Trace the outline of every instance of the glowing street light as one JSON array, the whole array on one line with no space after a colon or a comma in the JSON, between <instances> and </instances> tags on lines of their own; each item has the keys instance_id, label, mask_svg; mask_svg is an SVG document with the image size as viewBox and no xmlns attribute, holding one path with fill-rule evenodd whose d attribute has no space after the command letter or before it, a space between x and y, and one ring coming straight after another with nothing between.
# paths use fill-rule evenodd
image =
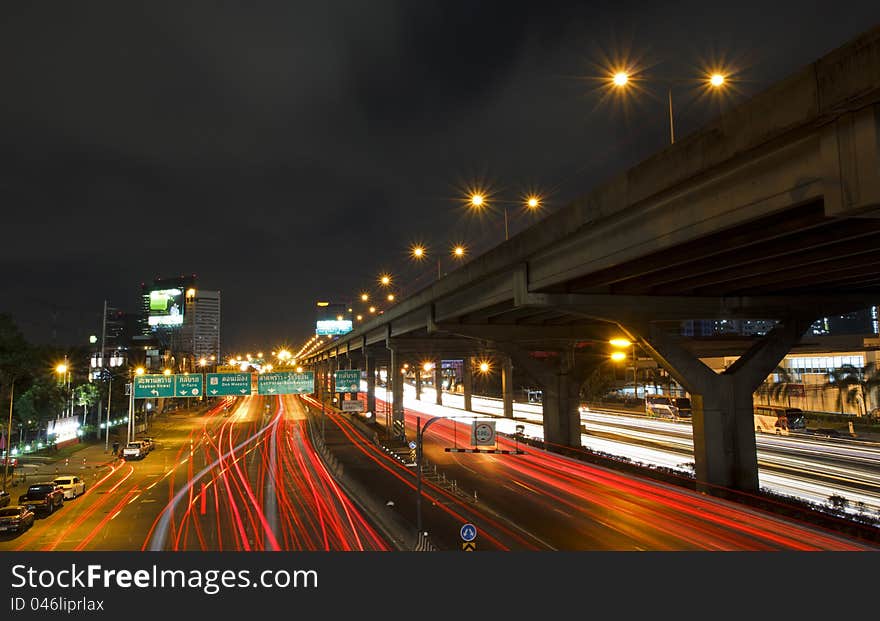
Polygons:
<instances>
[{"instance_id":1,"label":"glowing street light","mask_svg":"<svg viewBox=\"0 0 880 621\"><path fill-rule=\"evenodd\" d=\"M489 373L491 369L491 364L487 361L481 361L479 364L479 371L484 374Z\"/></svg>"},{"instance_id":2,"label":"glowing street light","mask_svg":"<svg viewBox=\"0 0 880 621\"><path fill-rule=\"evenodd\" d=\"M379 283L384 286L388 286L391 284L392 280L390 275L388 274L382 274L379 279Z\"/></svg>"},{"instance_id":3,"label":"glowing street light","mask_svg":"<svg viewBox=\"0 0 880 621\"><path fill-rule=\"evenodd\" d=\"M466 253L466 248L462 245L456 245L452 250L452 256L456 258L463 258Z\"/></svg>"},{"instance_id":4,"label":"glowing street light","mask_svg":"<svg viewBox=\"0 0 880 621\"><path fill-rule=\"evenodd\" d=\"M424 247L420 245L414 245L411 249L411 253L413 258L420 260L425 257L426 251Z\"/></svg>"},{"instance_id":5,"label":"glowing street light","mask_svg":"<svg viewBox=\"0 0 880 621\"><path fill-rule=\"evenodd\" d=\"M137 367L135 370L135 375L140 376L144 375L145 373L145 369L142 367Z\"/></svg>"},{"instance_id":6,"label":"glowing street light","mask_svg":"<svg viewBox=\"0 0 880 621\"><path fill-rule=\"evenodd\" d=\"M725 83L726 79L724 75L719 73L714 73L709 76L709 84L714 88L718 88L722 87Z\"/></svg>"},{"instance_id":7,"label":"glowing street light","mask_svg":"<svg viewBox=\"0 0 880 621\"><path fill-rule=\"evenodd\" d=\"M625 71L619 71L614 73L611 79L614 86L618 87L618 88L626 86L628 83L630 78L629 74Z\"/></svg>"},{"instance_id":8,"label":"glowing street light","mask_svg":"<svg viewBox=\"0 0 880 621\"><path fill-rule=\"evenodd\" d=\"M425 372L429 372L434 368L434 364L431 361L427 361L423 363L422 367Z\"/></svg>"},{"instance_id":9,"label":"glowing street light","mask_svg":"<svg viewBox=\"0 0 880 621\"><path fill-rule=\"evenodd\" d=\"M478 208L484 206L485 202L485 197L483 193L477 192L470 195L470 202L471 206Z\"/></svg>"},{"instance_id":10,"label":"glowing street light","mask_svg":"<svg viewBox=\"0 0 880 621\"><path fill-rule=\"evenodd\" d=\"M541 198L535 195L531 195L527 197L526 196L526 200L525 204L528 209L533 210L538 209L541 205Z\"/></svg>"},{"instance_id":11,"label":"glowing street light","mask_svg":"<svg viewBox=\"0 0 880 621\"><path fill-rule=\"evenodd\" d=\"M630 347L632 344L628 339L622 338L614 338L609 341L609 345L610 344L615 347L622 348Z\"/></svg>"},{"instance_id":12,"label":"glowing street light","mask_svg":"<svg viewBox=\"0 0 880 621\"><path fill-rule=\"evenodd\" d=\"M171 369L167 368L166 368L163 370L163 374L167 376L171 375Z\"/></svg>"},{"instance_id":13,"label":"glowing street light","mask_svg":"<svg viewBox=\"0 0 880 621\"><path fill-rule=\"evenodd\" d=\"M395 295L393 293L389 293L387 296L387 300L392 303L395 299Z\"/></svg>"},{"instance_id":14,"label":"glowing street light","mask_svg":"<svg viewBox=\"0 0 880 621\"><path fill-rule=\"evenodd\" d=\"M627 358L627 353L620 351L614 351L610 356L611 360L617 362L621 362Z\"/></svg>"},{"instance_id":15,"label":"glowing street light","mask_svg":"<svg viewBox=\"0 0 880 621\"><path fill-rule=\"evenodd\" d=\"M369 294L365 292L363 293L361 293L360 298L362 302L367 302L369 299Z\"/></svg>"}]
</instances>

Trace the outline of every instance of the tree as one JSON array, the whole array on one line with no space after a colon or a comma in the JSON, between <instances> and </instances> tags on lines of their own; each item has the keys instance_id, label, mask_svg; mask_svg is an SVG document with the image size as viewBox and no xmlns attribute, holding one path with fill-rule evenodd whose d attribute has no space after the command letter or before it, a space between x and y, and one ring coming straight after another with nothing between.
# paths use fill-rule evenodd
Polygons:
<instances>
[{"instance_id":1,"label":"tree","mask_svg":"<svg viewBox=\"0 0 880 621\"><path fill-rule=\"evenodd\" d=\"M825 383L825 388L836 388L838 392L837 398L838 408L841 414L844 414L844 403L852 403L856 398L854 394L856 393L861 384L861 377L858 369L851 364L845 364L838 368L832 370L829 374L829 381Z\"/></svg>"},{"instance_id":2,"label":"tree","mask_svg":"<svg viewBox=\"0 0 880 621\"><path fill-rule=\"evenodd\" d=\"M880 368L876 363L872 362L865 366L862 379L862 389L864 397L865 406L865 410L868 415L876 416L878 408L870 408L868 404L875 404L879 401L875 395L880 387Z\"/></svg>"},{"instance_id":3,"label":"tree","mask_svg":"<svg viewBox=\"0 0 880 621\"><path fill-rule=\"evenodd\" d=\"M9 404L13 397L13 387L20 393L26 388L34 368L32 350L9 314L0 313L0 395L1 413L9 412ZM6 415L0 417L2 433L5 437L9 431ZM6 438L6 445L11 447L11 438Z\"/></svg>"},{"instance_id":4,"label":"tree","mask_svg":"<svg viewBox=\"0 0 880 621\"><path fill-rule=\"evenodd\" d=\"M659 394L658 384L663 384L666 379L666 375L660 367L650 367L645 369L645 378L646 384L653 384L654 394Z\"/></svg>"},{"instance_id":5,"label":"tree","mask_svg":"<svg viewBox=\"0 0 880 621\"><path fill-rule=\"evenodd\" d=\"M794 377L788 368L777 366L773 373L778 377L776 381L772 383L769 387L768 393L777 404L787 398L790 407L791 386L794 382Z\"/></svg>"},{"instance_id":6,"label":"tree","mask_svg":"<svg viewBox=\"0 0 880 621\"><path fill-rule=\"evenodd\" d=\"M82 425L85 426L87 421L87 409L98 402L100 396L100 392L98 386L92 383L87 383L77 386L74 392L74 400L75 404L84 408Z\"/></svg>"},{"instance_id":7,"label":"tree","mask_svg":"<svg viewBox=\"0 0 880 621\"><path fill-rule=\"evenodd\" d=\"M54 378L46 377L36 378L22 395L15 400L14 412L21 423L30 420L32 425L42 426L46 422L57 417L58 413L62 411L66 401L64 391Z\"/></svg>"},{"instance_id":8,"label":"tree","mask_svg":"<svg viewBox=\"0 0 880 621\"><path fill-rule=\"evenodd\" d=\"M581 394L586 400L591 401L600 400L608 394L612 389L614 385L614 381L612 377L603 373L603 366L601 365L591 372L582 386L581 390Z\"/></svg>"}]
</instances>

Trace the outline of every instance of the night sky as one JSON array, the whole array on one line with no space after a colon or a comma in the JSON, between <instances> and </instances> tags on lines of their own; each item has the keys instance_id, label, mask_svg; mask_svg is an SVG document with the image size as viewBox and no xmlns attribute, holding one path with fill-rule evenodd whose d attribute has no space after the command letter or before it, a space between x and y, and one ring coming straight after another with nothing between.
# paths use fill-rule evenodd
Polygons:
<instances>
[{"instance_id":1,"label":"night sky","mask_svg":"<svg viewBox=\"0 0 880 621\"><path fill-rule=\"evenodd\" d=\"M391 271L403 297L436 278L436 253L450 269L449 247L463 241L473 257L504 239L501 211L481 218L468 213L459 197L474 184L489 185L498 206L509 200L513 233L535 221L515 204L530 188L544 194L545 214L667 145L666 80L672 79L677 137L683 137L717 115L878 23L877 2L740 2L721 7L705 2L382 2L265 2L233 3L6 2L0 24L0 198L3 216L0 249L0 312L11 312L29 339L39 343L85 344L97 325L103 300L137 311L140 283L154 277L196 273L202 287L223 291L223 351L299 344L313 331L315 300L347 301L374 285L380 272ZM600 79L610 61L627 61L640 72L639 93L625 104L606 96ZM731 71L731 87L724 97L704 97L696 77L715 66ZM410 244L425 243L431 258L418 266L407 257Z\"/></svg>"}]
</instances>

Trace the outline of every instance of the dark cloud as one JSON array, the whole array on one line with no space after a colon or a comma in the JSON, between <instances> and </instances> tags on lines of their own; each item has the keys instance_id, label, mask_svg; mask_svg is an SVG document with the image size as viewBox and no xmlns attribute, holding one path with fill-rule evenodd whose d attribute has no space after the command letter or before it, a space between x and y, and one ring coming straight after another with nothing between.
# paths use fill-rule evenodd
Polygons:
<instances>
[{"instance_id":1,"label":"dark cloud","mask_svg":"<svg viewBox=\"0 0 880 621\"><path fill-rule=\"evenodd\" d=\"M393 270L409 291L429 282L437 265L415 267L406 260L405 247L417 240L440 252L454 241L466 241L476 253L500 240L500 218L468 218L456 200L461 187L482 177L507 199L532 186L549 191L551 210L665 145L664 90L656 87L626 110L602 104L593 80L600 58L628 51L658 77L693 75L701 66L723 57L743 70L731 106L864 31L877 19L873 3L753 2L720 7L702 2L351 2L315 3L79 3L20 3L7 7L0 28L0 197L4 219L0 258L0 310L11 310L32 339L81 341L105 299L136 309L139 282L158 276L197 272L203 285L224 291L224 342L231 347L285 339L298 342L309 332L315 298L349 296L371 284L381 269ZM677 131L683 136L721 110L677 87ZM530 220L513 211L515 230Z\"/></svg>"}]
</instances>

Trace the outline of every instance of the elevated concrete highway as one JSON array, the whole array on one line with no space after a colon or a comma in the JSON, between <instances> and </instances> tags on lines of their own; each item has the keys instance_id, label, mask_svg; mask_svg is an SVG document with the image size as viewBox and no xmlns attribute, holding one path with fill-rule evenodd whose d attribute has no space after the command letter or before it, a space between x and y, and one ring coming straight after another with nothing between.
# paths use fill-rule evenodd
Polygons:
<instances>
[{"instance_id":1,"label":"elevated concrete highway","mask_svg":"<svg viewBox=\"0 0 880 621\"><path fill-rule=\"evenodd\" d=\"M606 341L622 332L640 344L692 394L696 474L702 483L755 491L758 481L751 394L818 317L861 309L880 302L880 79L880 28L874 28L617 177L309 356L305 363L315 365L320 373L351 364L352 355L364 355L370 383L376 364L387 364L396 380L403 357L466 358L490 351L505 357L503 373L510 393L511 364L531 376L543 388L545 438L554 443L579 445L579 392L587 375L607 358ZM699 361L701 342L690 342L679 334L682 319L777 319L776 329L742 349L740 360L718 375ZM402 433L402 399L395 399L394 417Z\"/></svg>"}]
</instances>

